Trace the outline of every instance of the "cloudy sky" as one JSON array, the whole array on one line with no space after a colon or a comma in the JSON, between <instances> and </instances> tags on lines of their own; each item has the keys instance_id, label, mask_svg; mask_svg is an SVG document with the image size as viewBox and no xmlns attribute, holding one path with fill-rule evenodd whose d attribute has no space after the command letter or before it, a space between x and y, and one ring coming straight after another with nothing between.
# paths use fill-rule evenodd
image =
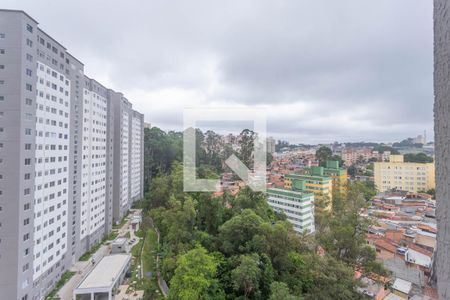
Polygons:
<instances>
[{"instance_id":1,"label":"cloudy sky","mask_svg":"<svg viewBox=\"0 0 450 300\"><path fill-rule=\"evenodd\" d=\"M1 7L24 10L40 22L41 28L61 42L74 55L85 63L85 73L107 86L124 93L138 111L144 112L146 121L165 129L182 129L183 108L207 107L248 108L267 109L269 135L294 142L371 141L394 141L420 134L427 129L427 136L432 137L432 111L433 101L432 78L432 1L416 0L379 0L375 1L351 0L306 0L174 1L161 0L93 1L3 0Z\"/></svg>"}]
</instances>

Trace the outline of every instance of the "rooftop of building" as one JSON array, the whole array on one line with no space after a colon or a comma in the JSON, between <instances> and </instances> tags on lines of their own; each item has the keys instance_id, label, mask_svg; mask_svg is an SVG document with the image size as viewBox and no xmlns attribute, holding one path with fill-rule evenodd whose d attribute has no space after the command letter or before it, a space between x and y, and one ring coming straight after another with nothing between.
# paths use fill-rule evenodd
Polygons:
<instances>
[{"instance_id":1,"label":"rooftop of building","mask_svg":"<svg viewBox=\"0 0 450 300\"><path fill-rule=\"evenodd\" d=\"M116 280L121 274L128 263L131 259L131 255L127 254L115 254L113 255L105 256L86 277L82 281L77 288L77 290L87 289L104 288L109 288L113 286Z\"/></svg>"},{"instance_id":2,"label":"rooftop of building","mask_svg":"<svg viewBox=\"0 0 450 300\"><path fill-rule=\"evenodd\" d=\"M301 198L310 197L314 195L313 193L305 192L301 191L291 190L279 188L271 188L266 190L266 192L269 194L274 194L284 196L299 197Z\"/></svg>"},{"instance_id":3,"label":"rooftop of building","mask_svg":"<svg viewBox=\"0 0 450 300\"><path fill-rule=\"evenodd\" d=\"M327 176L314 175L304 174L287 174L286 173L285 178L292 179L307 180L311 180L327 182L330 182L331 180L332 179Z\"/></svg>"},{"instance_id":4,"label":"rooftop of building","mask_svg":"<svg viewBox=\"0 0 450 300\"><path fill-rule=\"evenodd\" d=\"M392 286L392 288L405 294L409 294L411 290L412 286L412 283L408 281L404 280L400 278L397 278L394 282Z\"/></svg>"}]
</instances>

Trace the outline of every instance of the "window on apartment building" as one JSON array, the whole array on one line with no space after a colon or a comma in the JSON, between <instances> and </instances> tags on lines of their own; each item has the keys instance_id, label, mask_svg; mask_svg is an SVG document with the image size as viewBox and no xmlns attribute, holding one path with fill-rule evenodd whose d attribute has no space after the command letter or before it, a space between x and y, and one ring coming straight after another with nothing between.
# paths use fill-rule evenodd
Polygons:
<instances>
[{"instance_id":1,"label":"window on apartment building","mask_svg":"<svg viewBox=\"0 0 450 300\"><path fill-rule=\"evenodd\" d=\"M0 101L4 101L5 97L6 96L1 95L3 96L0 96Z\"/></svg>"},{"instance_id":2,"label":"window on apartment building","mask_svg":"<svg viewBox=\"0 0 450 300\"><path fill-rule=\"evenodd\" d=\"M24 180L29 180L31 177L30 173L25 173L24 176Z\"/></svg>"},{"instance_id":3,"label":"window on apartment building","mask_svg":"<svg viewBox=\"0 0 450 300\"><path fill-rule=\"evenodd\" d=\"M4 85L5 83L5 81L4 80L0 80L0 85Z\"/></svg>"},{"instance_id":4,"label":"window on apartment building","mask_svg":"<svg viewBox=\"0 0 450 300\"><path fill-rule=\"evenodd\" d=\"M26 75L31 76L32 76L32 70L28 69L26 69Z\"/></svg>"},{"instance_id":5,"label":"window on apartment building","mask_svg":"<svg viewBox=\"0 0 450 300\"><path fill-rule=\"evenodd\" d=\"M0 65L0 69L2 70L5 69L5 65L1 64L3 65Z\"/></svg>"},{"instance_id":6,"label":"window on apartment building","mask_svg":"<svg viewBox=\"0 0 450 300\"><path fill-rule=\"evenodd\" d=\"M0 49L0 54L5 54L5 49L1 48L3 49Z\"/></svg>"},{"instance_id":7,"label":"window on apartment building","mask_svg":"<svg viewBox=\"0 0 450 300\"><path fill-rule=\"evenodd\" d=\"M32 85L28 83L26 85L26 90L31 91L32 91Z\"/></svg>"},{"instance_id":8,"label":"window on apartment building","mask_svg":"<svg viewBox=\"0 0 450 300\"><path fill-rule=\"evenodd\" d=\"M27 46L32 47L33 42L29 39L27 39L26 42Z\"/></svg>"},{"instance_id":9,"label":"window on apartment building","mask_svg":"<svg viewBox=\"0 0 450 300\"><path fill-rule=\"evenodd\" d=\"M26 158L24 162L26 166L27 165L31 165L31 159L30 158Z\"/></svg>"},{"instance_id":10,"label":"window on apartment building","mask_svg":"<svg viewBox=\"0 0 450 300\"><path fill-rule=\"evenodd\" d=\"M28 30L31 34L33 31L33 27L29 24L27 24L26 26L27 32Z\"/></svg>"},{"instance_id":11,"label":"window on apartment building","mask_svg":"<svg viewBox=\"0 0 450 300\"><path fill-rule=\"evenodd\" d=\"M5 33L0 33L0 39L4 39L6 37Z\"/></svg>"},{"instance_id":12,"label":"window on apartment building","mask_svg":"<svg viewBox=\"0 0 450 300\"><path fill-rule=\"evenodd\" d=\"M33 60L33 56L29 54L26 54L26 60L32 62Z\"/></svg>"},{"instance_id":13,"label":"window on apartment building","mask_svg":"<svg viewBox=\"0 0 450 300\"><path fill-rule=\"evenodd\" d=\"M26 128L25 131L25 135L31 135L32 134L32 130L30 128Z\"/></svg>"},{"instance_id":14,"label":"window on apartment building","mask_svg":"<svg viewBox=\"0 0 450 300\"><path fill-rule=\"evenodd\" d=\"M30 188L26 188L25 190L24 188L24 195L29 195L30 193Z\"/></svg>"},{"instance_id":15,"label":"window on apartment building","mask_svg":"<svg viewBox=\"0 0 450 300\"><path fill-rule=\"evenodd\" d=\"M31 209L30 208L30 203L26 203L25 205L24 203L24 211Z\"/></svg>"},{"instance_id":16,"label":"window on apartment building","mask_svg":"<svg viewBox=\"0 0 450 300\"><path fill-rule=\"evenodd\" d=\"M0 132L1 134L4 130L3 127L0 127Z\"/></svg>"},{"instance_id":17,"label":"window on apartment building","mask_svg":"<svg viewBox=\"0 0 450 300\"><path fill-rule=\"evenodd\" d=\"M32 105L32 99L26 98L25 104L28 105Z\"/></svg>"},{"instance_id":18,"label":"window on apartment building","mask_svg":"<svg viewBox=\"0 0 450 300\"><path fill-rule=\"evenodd\" d=\"M23 235L23 241L27 241L28 240L30 235L28 234L30 233L27 233Z\"/></svg>"}]
</instances>

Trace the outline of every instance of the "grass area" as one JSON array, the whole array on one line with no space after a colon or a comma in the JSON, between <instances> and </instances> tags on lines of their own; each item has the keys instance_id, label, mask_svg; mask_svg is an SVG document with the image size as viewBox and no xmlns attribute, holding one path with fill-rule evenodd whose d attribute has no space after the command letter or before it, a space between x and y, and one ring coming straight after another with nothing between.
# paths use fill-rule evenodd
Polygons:
<instances>
[{"instance_id":1,"label":"grass area","mask_svg":"<svg viewBox=\"0 0 450 300\"><path fill-rule=\"evenodd\" d=\"M135 231L135 235L140 238L144 238L145 234L145 233L142 229L138 229L140 230Z\"/></svg>"},{"instance_id":2,"label":"grass area","mask_svg":"<svg viewBox=\"0 0 450 300\"><path fill-rule=\"evenodd\" d=\"M164 299L160 291L158 286L156 272L157 274L156 265L156 256L158 251L157 236L153 229L149 229L145 234L145 238L140 240L138 244L131 249L131 253L133 256L133 261L130 269L131 271L130 290L144 290L145 294L144 299ZM142 266L144 274L144 278L140 278L140 268L137 267L141 264L141 257L142 259ZM152 272L152 278L145 278L145 272Z\"/></svg>"},{"instance_id":3,"label":"grass area","mask_svg":"<svg viewBox=\"0 0 450 300\"><path fill-rule=\"evenodd\" d=\"M124 237L128 239L130 239L131 235L129 231L125 234L125 236Z\"/></svg>"},{"instance_id":4,"label":"grass area","mask_svg":"<svg viewBox=\"0 0 450 300\"><path fill-rule=\"evenodd\" d=\"M88 261L90 258L101 246L103 244L107 241L111 241L116 239L118 235L118 232L116 231L112 231L109 235L105 236L102 241L95 245L88 251L83 254L79 259L79 261Z\"/></svg>"},{"instance_id":5,"label":"grass area","mask_svg":"<svg viewBox=\"0 0 450 300\"><path fill-rule=\"evenodd\" d=\"M105 239L105 241L111 241L116 239L118 235L118 232L116 231L112 231Z\"/></svg>"},{"instance_id":6,"label":"grass area","mask_svg":"<svg viewBox=\"0 0 450 300\"><path fill-rule=\"evenodd\" d=\"M113 224L112 228L115 229L119 229L123 227L127 221L127 219L126 219L128 216L130 211L127 211L127 212L121 220L120 223L116 224Z\"/></svg>"},{"instance_id":7,"label":"grass area","mask_svg":"<svg viewBox=\"0 0 450 300\"><path fill-rule=\"evenodd\" d=\"M60 279L56 284L55 286L51 291L45 298L47 300L55 300L60 298L56 296L57 293L62 287L66 283L71 279L74 274L75 276L75 272L74 272L67 271L62 274Z\"/></svg>"},{"instance_id":8,"label":"grass area","mask_svg":"<svg viewBox=\"0 0 450 300\"><path fill-rule=\"evenodd\" d=\"M88 261L93 254L99 249L102 244L103 243L99 243L94 246L88 251L86 252L81 256L80 255L79 261Z\"/></svg>"}]
</instances>

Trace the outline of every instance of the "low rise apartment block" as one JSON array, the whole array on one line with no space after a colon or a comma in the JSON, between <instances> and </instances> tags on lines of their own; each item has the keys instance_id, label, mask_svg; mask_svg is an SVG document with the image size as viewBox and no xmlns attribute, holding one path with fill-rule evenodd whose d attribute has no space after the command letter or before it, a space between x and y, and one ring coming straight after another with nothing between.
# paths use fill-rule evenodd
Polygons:
<instances>
[{"instance_id":1,"label":"low rise apartment block","mask_svg":"<svg viewBox=\"0 0 450 300\"><path fill-rule=\"evenodd\" d=\"M388 162L374 162L374 177L375 183L379 191L381 192L393 189L405 190L411 192L415 192L426 191L435 188L435 167L434 163L422 163L404 162L403 155L391 155Z\"/></svg>"}]
</instances>

